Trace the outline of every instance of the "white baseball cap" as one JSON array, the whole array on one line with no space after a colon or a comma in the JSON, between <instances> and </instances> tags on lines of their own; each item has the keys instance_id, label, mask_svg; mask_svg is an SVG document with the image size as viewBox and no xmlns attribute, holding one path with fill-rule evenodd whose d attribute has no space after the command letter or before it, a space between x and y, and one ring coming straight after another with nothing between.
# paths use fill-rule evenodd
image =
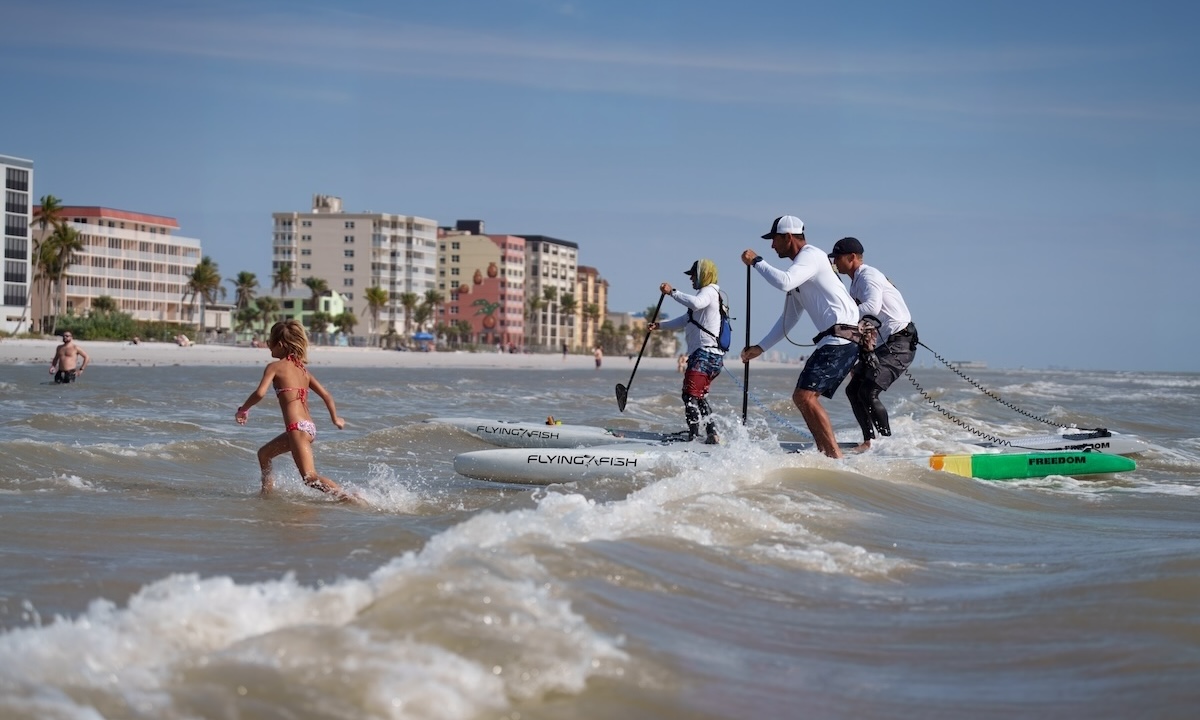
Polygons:
<instances>
[{"instance_id":1,"label":"white baseball cap","mask_svg":"<svg viewBox=\"0 0 1200 720\"><path fill-rule=\"evenodd\" d=\"M763 239L773 239L776 234L787 234L798 235L803 234L804 230L803 222L795 216L786 215L775 218L771 230L762 236Z\"/></svg>"}]
</instances>

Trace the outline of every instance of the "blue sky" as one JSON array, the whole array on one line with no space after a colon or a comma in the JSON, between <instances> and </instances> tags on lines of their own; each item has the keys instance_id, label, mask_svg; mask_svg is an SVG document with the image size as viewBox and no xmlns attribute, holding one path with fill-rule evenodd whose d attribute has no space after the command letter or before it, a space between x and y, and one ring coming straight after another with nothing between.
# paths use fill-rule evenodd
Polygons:
<instances>
[{"instance_id":1,"label":"blue sky","mask_svg":"<svg viewBox=\"0 0 1200 720\"><path fill-rule=\"evenodd\" d=\"M824 250L851 234L905 295L926 344L948 359L981 359L996 367L1198 371L1198 341L1192 322L1200 260L1193 243L1200 229L1200 5L1183 2L750 2L582 0L518 0L414 2L60 2L51 0L0 10L8 31L0 48L8 110L0 115L0 153L35 160L35 195L176 217L183 235L199 238L227 278L248 269L269 287L271 212L308 209L312 193L339 195L348 209L420 215L447 225L460 218L484 219L489 232L551 235L580 243L580 262L597 267L610 283L610 308L635 312L655 303L661 280L679 284L694 258L716 261L735 316L744 319L746 273L737 256L747 246L770 251L759 237L779 213L803 218L810 242ZM782 296L754 278L751 339L761 338L782 307ZM806 318L792 335L802 341L814 334Z\"/></svg>"}]
</instances>

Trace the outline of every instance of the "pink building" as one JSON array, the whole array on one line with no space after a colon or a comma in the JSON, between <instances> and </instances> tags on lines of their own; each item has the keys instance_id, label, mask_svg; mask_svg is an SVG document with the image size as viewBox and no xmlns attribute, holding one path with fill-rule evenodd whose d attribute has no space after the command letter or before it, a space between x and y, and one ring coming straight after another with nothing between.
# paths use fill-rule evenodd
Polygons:
<instances>
[{"instance_id":1,"label":"pink building","mask_svg":"<svg viewBox=\"0 0 1200 720\"><path fill-rule=\"evenodd\" d=\"M486 235L467 229L440 229L438 241L438 287L445 299L437 322L451 328L464 321L470 324L468 343L523 348L525 343L525 240L521 237L506 235Z\"/></svg>"}]
</instances>

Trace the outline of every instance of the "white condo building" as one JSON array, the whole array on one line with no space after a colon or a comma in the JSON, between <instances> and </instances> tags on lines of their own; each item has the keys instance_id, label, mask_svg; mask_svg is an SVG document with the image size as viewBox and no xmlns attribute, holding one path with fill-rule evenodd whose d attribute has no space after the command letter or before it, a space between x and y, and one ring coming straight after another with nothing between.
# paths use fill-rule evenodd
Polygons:
<instances>
[{"instance_id":1,"label":"white condo building","mask_svg":"<svg viewBox=\"0 0 1200 720\"><path fill-rule=\"evenodd\" d=\"M366 211L355 213L344 212L340 197L314 194L311 212L273 212L272 277L268 282L274 285L274 273L282 266L290 264L295 287L303 287L304 279L312 277L323 279L329 288L346 298L347 306L359 319L355 332L361 334L370 333L366 291L373 286L388 292L389 304L380 317L380 327L374 331L385 335L389 326L402 333L404 313L399 297L405 293L413 293L423 300L426 292L437 288L437 222L420 217Z\"/></svg>"},{"instance_id":2,"label":"white condo building","mask_svg":"<svg viewBox=\"0 0 1200 720\"><path fill-rule=\"evenodd\" d=\"M94 300L103 295L115 300L120 311L140 320L193 324L197 318L195 301L183 302L186 286L201 258L201 240L172 234L180 226L174 218L95 206L63 206L60 215L63 221L79 233L82 248L68 267L65 277L65 306L59 309L63 313L83 314L89 311ZM31 304L36 326L45 329L51 310L41 293L34 293ZM33 237L39 242L53 230L34 226Z\"/></svg>"},{"instance_id":3,"label":"white condo building","mask_svg":"<svg viewBox=\"0 0 1200 720\"><path fill-rule=\"evenodd\" d=\"M517 235L525 240L526 281L525 286L526 303L536 303L536 308L530 307L529 321L525 329L526 344L530 347L556 351L565 343L570 349L577 340L575 333L576 321L581 301L576 297L578 264L578 245L572 242L542 235ZM569 295L577 305L573 313L563 313L562 300Z\"/></svg>"},{"instance_id":4,"label":"white condo building","mask_svg":"<svg viewBox=\"0 0 1200 720\"><path fill-rule=\"evenodd\" d=\"M31 253L30 229L32 217L31 195L33 184L33 165L32 161L0 154L0 164L5 180L4 247L3 312L1 328L10 333L19 332L28 320L28 302L32 272L30 263Z\"/></svg>"}]
</instances>

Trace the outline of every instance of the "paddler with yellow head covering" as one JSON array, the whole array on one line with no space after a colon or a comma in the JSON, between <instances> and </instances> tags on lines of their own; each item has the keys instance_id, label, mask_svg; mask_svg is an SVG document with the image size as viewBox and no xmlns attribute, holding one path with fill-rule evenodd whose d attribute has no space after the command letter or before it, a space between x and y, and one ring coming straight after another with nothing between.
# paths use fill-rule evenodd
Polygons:
<instances>
[{"instance_id":1,"label":"paddler with yellow head covering","mask_svg":"<svg viewBox=\"0 0 1200 720\"><path fill-rule=\"evenodd\" d=\"M704 257L698 260L684 273L691 278L692 289L697 291L695 295L684 294L666 282L660 285L660 291L685 307L687 312L681 316L659 323L649 323L648 330L684 331L688 356L684 377L682 395L690 439L700 436L700 425L705 424L705 443L717 444L719 439L706 398L712 381L723 370L723 359L729 343L728 308L717 283L718 275L716 264Z\"/></svg>"}]
</instances>

